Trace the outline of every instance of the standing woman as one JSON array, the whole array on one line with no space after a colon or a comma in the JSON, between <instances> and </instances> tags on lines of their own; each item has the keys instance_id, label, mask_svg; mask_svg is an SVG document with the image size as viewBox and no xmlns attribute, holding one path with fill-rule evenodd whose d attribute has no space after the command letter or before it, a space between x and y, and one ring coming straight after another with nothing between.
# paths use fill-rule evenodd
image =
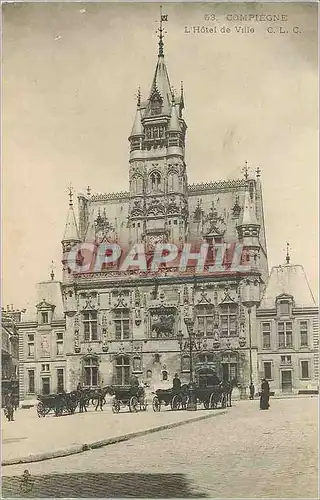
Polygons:
<instances>
[{"instance_id":1,"label":"standing woman","mask_svg":"<svg viewBox=\"0 0 320 500\"><path fill-rule=\"evenodd\" d=\"M263 410L269 409L270 404L269 406L270 389L269 384L266 379L262 379L261 389L260 402L260 409Z\"/></svg>"}]
</instances>

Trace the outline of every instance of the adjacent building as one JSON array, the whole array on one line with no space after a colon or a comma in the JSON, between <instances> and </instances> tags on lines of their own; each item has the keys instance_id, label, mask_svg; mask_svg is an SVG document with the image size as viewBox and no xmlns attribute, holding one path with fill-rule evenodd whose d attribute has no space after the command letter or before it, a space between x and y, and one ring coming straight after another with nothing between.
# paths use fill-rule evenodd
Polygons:
<instances>
[{"instance_id":1,"label":"adjacent building","mask_svg":"<svg viewBox=\"0 0 320 500\"><path fill-rule=\"evenodd\" d=\"M2 375L1 379L2 383L1 391L2 397L2 405L4 404L4 400L7 393L11 392L17 396L18 394L18 377L19 363L18 340L18 334L17 325L21 320L21 311L14 310L12 306L2 310L1 315L1 371Z\"/></svg>"},{"instance_id":2,"label":"adjacent building","mask_svg":"<svg viewBox=\"0 0 320 500\"><path fill-rule=\"evenodd\" d=\"M34 403L38 395L60 392L65 389L66 365L66 358L64 346L65 334L65 317L61 291L61 283L53 279L38 284L37 291L38 301L34 307L27 309L19 326L19 383L20 401L26 403Z\"/></svg>"},{"instance_id":3,"label":"adjacent building","mask_svg":"<svg viewBox=\"0 0 320 500\"><path fill-rule=\"evenodd\" d=\"M292 265L288 256L286 265L278 266L272 268L268 284L257 313L258 345L258 368L261 377L265 377L269 382L271 390L274 394L285 393L305 394L318 392L319 377L318 310L302 265Z\"/></svg>"}]
</instances>

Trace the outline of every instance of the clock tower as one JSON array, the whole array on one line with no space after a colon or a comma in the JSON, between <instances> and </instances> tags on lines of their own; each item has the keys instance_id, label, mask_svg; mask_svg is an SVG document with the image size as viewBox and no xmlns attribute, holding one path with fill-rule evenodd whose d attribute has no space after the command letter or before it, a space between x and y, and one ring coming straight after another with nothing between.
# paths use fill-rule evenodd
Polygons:
<instances>
[{"instance_id":1,"label":"clock tower","mask_svg":"<svg viewBox=\"0 0 320 500\"><path fill-rule=\"evenodd\" d=\"M129 223L131 244L136 243L144 243L147 251L152 251L157 242L169 242L181 246L187 237L188 225L187 175L185 161L185 136L187 127L183 118L184 100L182 83L179 96L176 96L171 86L164 58L163 27L162 22L166 16L161 16L160 26L158 31L159 41L158 59L148 99L143 102L139 90L138 94L136 114L131 134L129 138L130 146L130 168L129 172L130 192Z\"/></svg>"}]
</instances>

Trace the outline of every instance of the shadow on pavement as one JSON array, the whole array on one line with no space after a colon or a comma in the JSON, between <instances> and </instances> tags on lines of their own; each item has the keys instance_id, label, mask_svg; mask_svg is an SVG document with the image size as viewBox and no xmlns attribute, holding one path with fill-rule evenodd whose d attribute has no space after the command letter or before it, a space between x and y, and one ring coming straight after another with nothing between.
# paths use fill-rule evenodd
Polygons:
<instances>
[{"instance_id":1,"label":"shadow on pavement","mask_svg":"<svg viewBox=\"0 0 320 500\"><path fill-rule=\"evenodd\" d=\"M27 481L22 476L2 477L2 498L46 498L50 497L61 498L167 498L203 498L207 495L192 489L192 485L184 474L149 474L127 473L122 474L110 473L80 473L78 474L56 474L41 476L30 476Z\"/></svg>"}]
</instances>

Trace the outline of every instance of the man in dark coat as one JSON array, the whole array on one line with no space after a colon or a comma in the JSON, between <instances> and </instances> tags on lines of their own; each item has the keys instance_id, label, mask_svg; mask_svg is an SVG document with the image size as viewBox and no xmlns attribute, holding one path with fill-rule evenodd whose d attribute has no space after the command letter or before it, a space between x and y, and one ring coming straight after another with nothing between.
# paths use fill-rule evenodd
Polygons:
<instances>
[{"instance_id":1,"label":"man in dark coat","mask_svg":"<svg viewBox=\"0 0 320 500\"><path fill-rule=\"evenodd\" d=\"M87 412L87 395L85 390L84 389L80 389L79 393L79 412L83 412L83 411Z\"/></svg>"},{"instance_id":2,"label":"man in dark coat","mask_svg":"<svg viewBox=\"0 0 320 500\"><path fill-rule=\"evenodd\" d=\"M10 393L8 393L6 397L5 405L6 411L6 416L8 421L14 421L14 410L13 399L13 395Z\"/></svg>"},{"instance_id":3,"label":"man in dark coat","mask_svg":"<svg viewBox=\"0 0 320 500\"><path fill-rule=\"evenodd\" d=\"M181 380L179 378L177 373L176 373L173 379L173 391L175 392L179 392L181 389Z\"/></svg>"},{"instance_id":4,"label":"man in dark coat","mask_svg":"<svg viewBox=\"0 0 320 500\"><path fill-rule=\"evenodd\" d=\"M270 404L269 406L270 389L269 384L265 378L263 379L262 380L261 388L260 403L260 409L264 410L269 409Z\"/></svg>"}]
</instances>

